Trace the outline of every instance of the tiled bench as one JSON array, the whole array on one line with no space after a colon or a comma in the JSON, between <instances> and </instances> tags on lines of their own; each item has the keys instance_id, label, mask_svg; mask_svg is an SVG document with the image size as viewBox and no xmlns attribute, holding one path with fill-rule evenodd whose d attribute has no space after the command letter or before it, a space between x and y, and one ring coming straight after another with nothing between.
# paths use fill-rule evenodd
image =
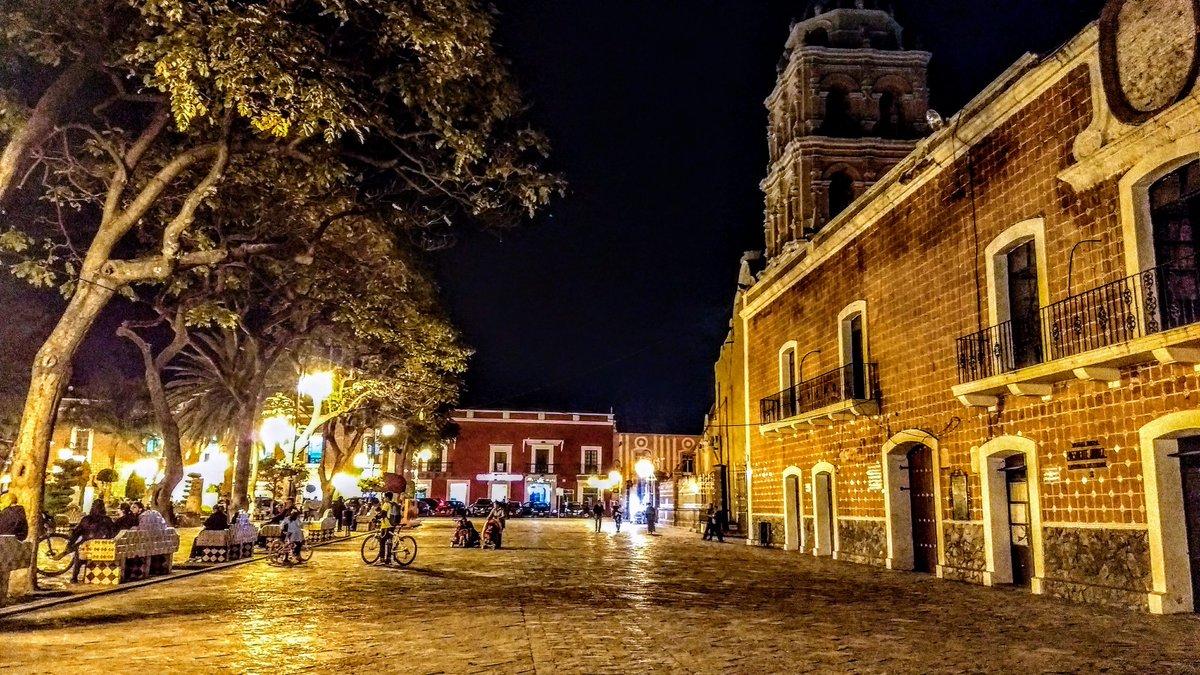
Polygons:
<instances>
[{"instance_id":1,"label":"tiled bench","mask_svg":"<svg viewBox=\"0 0 1200 675\"><path fill-rule=\"evenodd\" d=\"M203 530L195 537L189 558L194 561L216 563L239 559L251 556L259 534L258 530L249 523L232 524L228 530Z\"/></svg>"},{"instance_id":2,"label":"tiled bench","mask_svg":"<svg viewBox=\"0 0 1200 675\"><path fill-rule=\"evenodd\" d=\"M2 535L0 539L0 605L4 604L7 594L10 573L16 570L28 568L31 564L34 553L34 546L32 541L25 541L11 535Z\"/></svg>"},{"instance_id":3,"label":"tiled bench","mask_svg":"<svg viewBox=\"0 0 1200 675\"><path fill-rule=\"evenodd\" d=\"M81 582L87 584L112 585L143 579L149 576L169 574L172 568L174 553L178 550L180 541L178 534L173 528L159 531L125 530L120 532L112 539L100 539L87 541L80 546L79 555L83 562Z\"/></svg>"}]
</instances>

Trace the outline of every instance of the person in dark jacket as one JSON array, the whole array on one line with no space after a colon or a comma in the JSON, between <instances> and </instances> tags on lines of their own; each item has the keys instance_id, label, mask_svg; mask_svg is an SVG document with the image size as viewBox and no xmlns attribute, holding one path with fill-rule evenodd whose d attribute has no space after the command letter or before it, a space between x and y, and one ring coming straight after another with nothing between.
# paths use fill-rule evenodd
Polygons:
<instances>
[{"instance_id":1,"label":"person in dark jacket","mask_svg":"<svg viewBox=\"0 0 1200 675\"><path fill-rule=\"evenodd\" d=\"M138 523L138 515L133 512L133 506L129 503L121 503L119 507L121 514L115 522L117 531L135 529Z\"/></svg>"},{"instance_id":2,"label":"person in dark jacket","mask_svg":"<svg viewBox=\"0 0 1200 675\"><path fill-rule=\"evenodd\" d=\"M109 539L115 536L118 531L116 523L108 516L102 500L93 501L89 514L82 518L69 537L68 544L69 549L74 550L84 542L97 539ZM83 563L82 559L77 555L74 562L72 572L72 583L77 583L80 569Z\"/></svg>"},{"instance_id":3,"label":"person in dark jacket","mask_svg":"<svg viewBox=\"0 0 1200 675\"><path fill-rule=\"evenodd\" d=\"M10 492L0 496L0 535L12 535L21 540L26 540L29 535L26 513L23 507L18 503L14 494Z\"/></svg>"},{"instance_id":4,"label":"person in dark jacket","mask_svg":"<svg viewBox=\"0 0 1200 675\"><path fill-rule=\"evenodd\" d=\"M332 515L336 522L336 527L339 532L342 529L343 523L343 516L346 506L342 498L340 496L333 500L331 507Z\"/></svg>"},{"instance_id":5,"label":"person in dark jacket","mask_svg":"<svg viewBox=\"0 0 1200 675\"><path fill-rule=\"evenodd\" d=\"M227 530L229 526L229 521L228 516L223 505L219 503L213 506L213 510L209 517L204 522L202 527L206 530Z\"/></svg>"}]
</instances>

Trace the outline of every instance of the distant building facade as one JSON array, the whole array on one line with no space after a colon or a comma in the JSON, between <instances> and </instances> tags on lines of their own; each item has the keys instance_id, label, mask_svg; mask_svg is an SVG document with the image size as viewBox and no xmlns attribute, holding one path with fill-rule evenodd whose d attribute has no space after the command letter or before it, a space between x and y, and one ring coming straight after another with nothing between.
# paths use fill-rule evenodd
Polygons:
<instances>
[{"instance_id":1,"label":"distant building facade","mask_svg":"<svg viewBox=\"0 0 1200 675\"><path fill-rule=\"evenodd\" d=\"M817 2L791 33L779 87L771 99L771 158L766 201L767 266L738 291L733 336L741 366L718 369L718 391L740 389L740 413L714 411L707 438L741 439L751 540L793 551L991 585L1010 585L1067 598L1170 613L1200 610L1200 157L1200 97L1195 90L1197 18L1187 0L1111 0L1102 17L1046 58L1023 57L952 118L923 140L896 139L908 144L897 157L877 125L901 119L913 135L924 132L924 54L896 50L891 14L872 2ZM854 197L845 206L817 161L806 161L810 137L869 162L852 182ZM843 127L824 124L831 111L850 119ZM887 98L877 93L883 81L898 88ZM885 63L898 71L877 79ZM747 433L728 434L741 422Z\"/></svg>"},{"instance_id":2,"label":"distant building facade","mask_svg":"<svg viewBox=\"0 0 1200 675\"><path fill-rule=\"evenodd\" d=\"M455 499L468 504L478 499L501 499L523 502L546 503L557 509L563 502L607 499L602 482L614 465L615 422L612 414L463 409L454 411L452 418L458 427L458 434L448 445L443 456L429 462L414 462L416 494L441 499Z\"/></svg>"},{"instance_id":3,"label":"distant building facade","mask_svg":"<svg viewBox=\"0 0 1200 675\"><path fill-rule=\"evenodd\" d=\"M706 458L700 451L699 437L692 435L637 433L618 433L617 464L621 473L624 492L623 507L630 518L635 518L651 504L657 502L659 523L691 527L696 523L700 512L713 498L713 489L710 465L703 463ZM637 463L643 459L652 463L655 468L652 478L638 475Z\"/></svg>"}]
</instances>

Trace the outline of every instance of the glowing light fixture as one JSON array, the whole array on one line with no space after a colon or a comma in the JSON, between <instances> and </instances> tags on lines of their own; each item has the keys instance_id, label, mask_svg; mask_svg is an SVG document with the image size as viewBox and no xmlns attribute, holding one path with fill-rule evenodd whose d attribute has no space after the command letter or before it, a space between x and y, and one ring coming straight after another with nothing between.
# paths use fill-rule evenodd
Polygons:
<instances>
[{"instance_id":1,"label":"glowing light fixture","mask_svg":"<svg viewBox=\"0 0 1200 675\"><path fill-rule=\"evenodd\" d=\"M327 371L303 374L299 380L298 389L299 393L309 397L313 400L315 406L318 406L332 394L334 389L334 373Z\"/></svg>"},{"instance_id":2,"label":"glowing light fixture","mask_svg":"<svg viewBox=\"0 0 1200 675\"><path fill-rule=\"evenodd\" d=\"M612 486L617 486L622 482L622 477L619 471L615 470L610 471L608 475L608 480Z\"/></svg>"},{"instance_id":3,"label":"glowing light fixture","mask_svg":"<svg viewBox=\"0 0 1200 675\"><path fill-rule=\"evenodd\" d=\"M137 461L132 464L132 472L148 482L153 480L157 475L159 471L158 461L150 458L145 458Z\"/></svg>"},{"instance_id":4,"label":"glowing light fixture","mask_svg":"<svg viewBox=\"0 0 1200 675\"><path fill-rule=\"evenodd\" d=\"M390 437L395 435L397 431L396 425L392 423L386 423L381 426L380 431L381 435L385 437Z\"/></svg>"},{"instance_id":5,"label":"glowing light fixture","mask_svg":"<svg viewBox=\"0 0 1200 675\"><path fill-rule=\"evenodd\" d=\"M428 448L424 448L420 450L417 456L420 461L424 462L428 462L433 456L432 451Z\"/></svg>"},{"instance_id":6,"label":"glowing light fixture","mask_svg":"<svg viewBox=\"0 0 1200 675\"><path fill-rule=\"evenodd\" d=\"M276 447L285 444L295 436L295 430L286 417L281 415L265 419L260 429L260 439L269 453Z\"/></svg>"},{"instance_id":7,"label":"glowing light fixture","mask_svg":"<svg viewBox=\"0 0 1200 675\"><path fill-rule=\"evenodd\" d=\"M73 450L69 448L63 448L57 451L57 458L60 460L67 460L71 459L74 454Z\"/></svg>"},{"instance_id":8,"label":"glowing light fixture","mask_svg":"<svg viewBox=\"0 0 1200 675\"><path fill-rule=\"evenodd\" d=\"M646 458L642 458L635 463L634 470L638 476L643 479L649 479L655 474L655 467L652 461Z\"/></svg>"}]
</instances>

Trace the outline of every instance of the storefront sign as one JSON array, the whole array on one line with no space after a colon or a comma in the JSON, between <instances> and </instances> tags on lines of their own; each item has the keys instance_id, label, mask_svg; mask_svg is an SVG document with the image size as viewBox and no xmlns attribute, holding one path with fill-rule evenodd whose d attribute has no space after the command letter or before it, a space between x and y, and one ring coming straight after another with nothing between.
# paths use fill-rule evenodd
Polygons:
<instances>
[{"instance_id":1,"label":"storefront sign","mask_svg":"<svg viewBox=\"0 0 1200 675\"><path fill-rule=\"evenodd\" d=\"M515 482L523 480L524 476L521 474L499 473L485 473L483 474L477 474L475 479L482 482Z\"/></svg>"},{"instance_id":2,"label":"storefront sign","mask_svg":"<svg viewBox=\"0 0 1200 675\"><path fill-rule=\"evenodd\" d=\"M1062 469L1059 467L1048 467L1043 469L1042 482L1047 484L1060 482L1062 474Z\"/></svg>"},{"instance_id":3,"label":"storefront sign","mask_svg":"<svg viewBox=\"0 0 1200 675\"><path fill-rule=\"evenodd\" d=\"M871 465L866 469L867 483L867 491L883 492L883 476L881 466L877 463Z\"/></svg>"},{"instance_id":4,"label":"storefront sign","mask_svg":"<svg viewBox=\"0 0 1200 675\"><path fill-rule=\"evenodd\" d=\"M953 519L958 520L968 520L970 512L968 478L967 474L960 470L956 470L951 474L950 483L950 498L951 514Z\"/></svg>"},{"instance_id":5,"label":"storefront sign","mask_svg":"<svg viewBox=\"0 0 1200 675\"><path fill-rule=\"evenodd\" d=\"M1067 468L1070 470L1089 470L1107 467L1107 461L1106 451L1096 440L1072 442L1072 449L1066 452Z\"/></svg>"}]
</instances>

